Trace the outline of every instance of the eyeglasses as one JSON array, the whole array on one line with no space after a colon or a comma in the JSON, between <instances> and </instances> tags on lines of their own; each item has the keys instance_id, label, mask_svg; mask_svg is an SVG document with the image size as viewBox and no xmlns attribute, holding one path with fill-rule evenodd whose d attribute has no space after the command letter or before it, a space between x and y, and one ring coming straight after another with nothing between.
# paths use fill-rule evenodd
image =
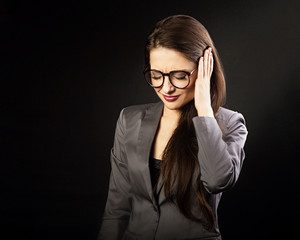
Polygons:
<instances>
[{"instance_id":1,"label":"eyeglasses","mask_svg":"<svg viewBox=\"0 0 300 240\"><path fill-rule=\"evenodd\" d=\"M172 71L168 73L162 73L161 71L149 69L145 68L144 73L145 79L150 86L156 88L160 87L164 84L165 76L168 76L171 84L176 88L182 89L187 87L189 85L190 81L190 76L198 69L196 68L190 72L184 71Z\"/></svg>"}]
</instances>

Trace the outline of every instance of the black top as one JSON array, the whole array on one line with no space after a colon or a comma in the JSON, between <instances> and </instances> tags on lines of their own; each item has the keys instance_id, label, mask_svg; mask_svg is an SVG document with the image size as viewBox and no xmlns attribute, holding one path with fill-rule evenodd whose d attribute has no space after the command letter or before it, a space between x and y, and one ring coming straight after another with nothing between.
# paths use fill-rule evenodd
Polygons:
<instances>
[{"instance_id":1,"label":"black top","mask_svg":"<svg viewBox=\"0 0 300 240\"><path fill-rule=\"evenodd\" d=\"M156 159L151 156L150 155L149 164L150 171L151 177L152 187L154 187L157 182L158 178L160 174L160 170L161 160Z\"/></svg>"}]
</instances>

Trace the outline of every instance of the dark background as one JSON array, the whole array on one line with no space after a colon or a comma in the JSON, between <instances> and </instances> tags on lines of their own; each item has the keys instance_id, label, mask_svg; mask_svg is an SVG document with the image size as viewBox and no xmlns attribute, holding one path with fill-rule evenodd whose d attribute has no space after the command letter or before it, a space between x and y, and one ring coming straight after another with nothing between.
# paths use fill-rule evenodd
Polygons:
<instances>
[{"instance_id":1,"label":"dark background","mask_svg":"<svg viewBox=\"0 0 300 240\"><path fill-rule=\"evenodd\" d=\"M159 101L154 92L144 81L142 73L143 67L143 47L146 36L158 20L173 14L187 14L196 18L206 26L219 52L225 69L227 84L227 108L241 112L245 117L249 133L245 148L246 157L240 178L234 189L224 193L219 209L220 227L224 240L245 239L271 239L275 237L286 239L298 236L299 202L299 145L299 39L299 1L151 1L134 3L126 1L115 2L87 1L11 1L1 1L0 7L1 19L1 76L0 83L1 129L0 170L1 192L0 200L1 224L0 239L95 239L99 228L107 194L110 166L109 153L112 146L116 120L121 109L125 106Z\"/></svg>"}]
</instances>

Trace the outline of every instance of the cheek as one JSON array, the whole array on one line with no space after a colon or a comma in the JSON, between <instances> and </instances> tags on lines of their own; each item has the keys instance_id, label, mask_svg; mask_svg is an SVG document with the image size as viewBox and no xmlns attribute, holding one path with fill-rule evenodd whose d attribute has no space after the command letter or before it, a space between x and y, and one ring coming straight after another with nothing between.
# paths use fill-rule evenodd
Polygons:
<instances>
[{"instance_id":1,"label":"cheek","mask_svg":"<svg viewBox=\"0 0 300 240\"><path fill-rule=\"evenodd\" d=\"M189 99L193 99L194 97L194 90L193 89L189 92L188 97Z\"/></svg>"},{"instance_id":2,"label":"cheek","mask_svg":"<svg viewBox=\"0 0 300 240\"><path fill-rule=\"evenodd\" d=\"M195 87L195 83L193 82L191 82L191 85L185 90L187 91L186 94L190 97L188 98L193 98L194 96Z\"/></svg>"},{"instance_id":3,"label":"cheek","mask_svg":"<svg viewBox=\"0 0 300 240\"><path fill-rule=\"evenodd\" d=\"M160 88L153 88L156 95L157 94L160 98L160 96L159 92Z\"/></svg>"},{"instance_id":4,"label":"cheek","mask_svg":"<svg viewBox=\"0 0 300 240\"><path fill-rule=\"evenodd\" d=\"M153 90L154 90L157 95L159 91L159 89L158 88L153 88Z\"/></svg>"}]
</instances>

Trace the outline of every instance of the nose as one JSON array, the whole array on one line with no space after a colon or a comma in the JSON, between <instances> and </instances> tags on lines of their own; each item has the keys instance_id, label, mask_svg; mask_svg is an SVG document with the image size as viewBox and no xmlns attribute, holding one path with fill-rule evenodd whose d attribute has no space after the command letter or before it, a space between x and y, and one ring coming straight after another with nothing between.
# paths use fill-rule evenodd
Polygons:
<instances>
[{"instance_id":1,"label":"nose","mask_svg":"<svg viewBox=\"0 0 300 240\"><path fill-rule=\"evenodd\" d=\"M171 83L169 77L170 76L165 76L164 84L163 85L162 89L165 93L169 93L174 91L175 89L175 88Z\"/></svg>"}]
</instances>

